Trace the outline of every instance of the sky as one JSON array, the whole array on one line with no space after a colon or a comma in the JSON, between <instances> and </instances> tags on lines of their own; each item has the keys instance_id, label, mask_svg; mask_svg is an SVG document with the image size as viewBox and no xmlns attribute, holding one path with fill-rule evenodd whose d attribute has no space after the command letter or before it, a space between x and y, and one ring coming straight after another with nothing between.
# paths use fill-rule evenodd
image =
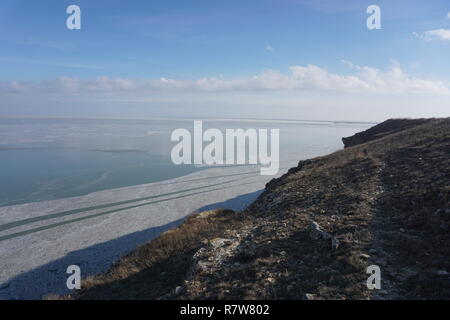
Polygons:
<instances>
[{"instance_id":1,"label":"sky","mask_svg":"<svg viewBox=\"0 0 450 320\"><path fill-rule=\"evenodd\" d=\"M208 0L131 0L127 1L113 0L1 0L0 5L0 117L82 117L135 118L139 117L240 118L377 121L395 117L450 117L450 2L446 0L230 0L226 1ZM65 24L69 16L65 11L69 5L77 5L81 10L81 30L69 30ZM378 5L381 11L381 29L369 30L366 21L370 15L366 9L371 5Z\"/></svg>"}]
</instances>

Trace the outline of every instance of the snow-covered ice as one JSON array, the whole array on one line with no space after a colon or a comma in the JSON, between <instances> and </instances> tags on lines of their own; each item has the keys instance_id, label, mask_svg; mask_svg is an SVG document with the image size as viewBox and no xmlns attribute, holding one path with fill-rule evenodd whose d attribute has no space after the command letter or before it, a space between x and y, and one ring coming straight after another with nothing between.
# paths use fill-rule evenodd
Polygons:
<instances>
[{"instance_id":1,"label":"snow-covered ice","mask_svg":"<svg viewBox=\"0 0 450 320\"><path fill-rule=\"evenodd\" d=\"M39 299L50 293L66 293L66 270L69 265L79 265L83 277L107 270L112 263L131 250L149 241L162 232L180 224L186 216L197 210L226 207L236 210L242 209L256 198L269 180L274 177L260 175L259 168L252 166L213 168L201 170L183 177L161 182L96 192L83 196L4 207L0 207L0 299ZM285 171L280 169L279 175Z\"/></svg>"}]
</instances>

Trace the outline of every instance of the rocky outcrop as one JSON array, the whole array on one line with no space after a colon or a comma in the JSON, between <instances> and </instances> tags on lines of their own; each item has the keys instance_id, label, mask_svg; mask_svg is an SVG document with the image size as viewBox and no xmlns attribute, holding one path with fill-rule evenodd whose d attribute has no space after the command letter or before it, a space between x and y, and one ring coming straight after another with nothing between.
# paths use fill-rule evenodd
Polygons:
<instances>
[{"instance_id":1,"label":"rocky outcrop","mask_svg":"<svg viewBox=\"0 0 450 320\"><path fill-rule=\"evenodd\" d=\"M339 240L338 240L327 232L323 231L318 223L313 221L311 224L310 229L310 237L315 240L324 240L330 242L330 247L333 249L337 249L339 246Z\"/></svg>"}]
</instances>

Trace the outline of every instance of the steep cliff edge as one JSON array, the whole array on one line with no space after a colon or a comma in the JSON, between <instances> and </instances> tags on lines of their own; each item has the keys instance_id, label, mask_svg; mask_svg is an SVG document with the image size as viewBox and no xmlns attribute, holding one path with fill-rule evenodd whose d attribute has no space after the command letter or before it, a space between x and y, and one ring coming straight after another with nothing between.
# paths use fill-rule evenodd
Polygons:
<instances>
[{"instance_id":1,"label":"steep cliff edge","mask_svg":"<svg viewBox=\"0 0 450 320\"><path fill-rule=\"evenodd\" d=\"M280 178L270 181L262 195L244 212L221 211L209 212L190 217L183 225L163 234L157 239L137 249L116 263L109 272L83 281L83 290L67 298L86 299L318 299L450 299L450 176L450 118L424 120L389 120L347 141L347 146L353 146L329 155L304 161ZM381 271L381 290L371 290L366 286L367 268L371 265L378 265Z\"/></svg>"},{"instance_id":2,"label":"steep cliff edge","mask_svg":"<svg viewBox=\"0 0 450 320\"><path fill-rule=\"evenodd\" d=\"M350 137L343 137L342 140L345 148L360 144L365 143L372 140L381 138L387 135L402 131L433 120L431 119L389 119L362 132L357 133Z\"/></svg>"}]
</instances>

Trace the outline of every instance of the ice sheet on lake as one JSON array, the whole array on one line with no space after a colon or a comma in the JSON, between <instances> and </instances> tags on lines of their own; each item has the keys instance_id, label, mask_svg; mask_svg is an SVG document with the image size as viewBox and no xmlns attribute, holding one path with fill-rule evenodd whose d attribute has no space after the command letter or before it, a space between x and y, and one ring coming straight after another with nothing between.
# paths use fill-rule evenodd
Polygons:
<instances>
[{"instance_id":1,"label":"ice sheet on lake","mask_svg":"<svg viewBox=\"0 0 450 320\"><path fill-rule=\"evenodd\" d=\"M226 207L236 210L242 209L256 198L267 182L273 177L261 176L258 168L254 166L213 168L196 172L186 176L162 182L96 192L84 196L26 204L0 208L0 299L38 299L50 293L67 293L66 285L67 275L66 270L69 265L76 265L80 266L83 277L107 270L111 263L138 246L149 241L160 233L181 223L186 216L200 208L207 209L218 207Z\"/></svg>"}]
</instances>

